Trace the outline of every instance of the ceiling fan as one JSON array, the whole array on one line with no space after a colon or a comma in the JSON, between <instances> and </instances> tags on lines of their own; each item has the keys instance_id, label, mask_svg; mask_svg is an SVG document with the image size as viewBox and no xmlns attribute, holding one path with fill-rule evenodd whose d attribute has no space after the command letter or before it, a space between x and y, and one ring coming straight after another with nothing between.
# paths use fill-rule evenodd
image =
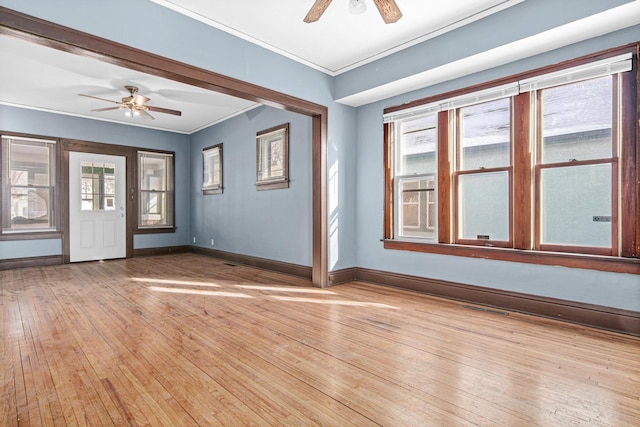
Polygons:
<instances>
[{"instance_id":1,"label":"ceiling fan","mask_svg":"<svg viewBox=\"0 0 640 427\"><path fill-rule=\"evenodd\" d=\"M402 17L402 13L394 0L373 0L378 10L386 24L394 23ZM316 0L315 2L303 20L304 22L309 23L315 22L320 18L332 1L333 0ZM350 0L350 8L356 13L360 13L365 10L363 0Z\"/></svg>"},{"instance_id":2,"label":"ceiling fan","mask_svg":"<svg viewBox=\"0 0 640 427\"><path fill-rule=\"evenodd\" d=\"M125 90L129 91L130 95L122 98L121 102L106 99L84 94L78 94L81 96L101 100L119 105L112 107L102 108L90 110L97 112L122 109L125 110L125 114L130 117L139 117L147 119L155 119L149 112L149 111L174 115L178 116L182 115L181 111L146 105L146 102L151 100L147 97L137 94L138 88L134 86L125 86Z\"/></svg>"}]
</instances>

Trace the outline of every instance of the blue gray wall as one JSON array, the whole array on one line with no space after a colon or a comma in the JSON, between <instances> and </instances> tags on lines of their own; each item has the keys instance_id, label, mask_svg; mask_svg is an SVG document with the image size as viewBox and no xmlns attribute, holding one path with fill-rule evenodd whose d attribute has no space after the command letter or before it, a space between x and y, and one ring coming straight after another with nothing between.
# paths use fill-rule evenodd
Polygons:
<instances>
[{"instance_id":1,"label":"blue gray wall","mask_svg":"<svg viewBox=\"0 0 640 427\"><path fill-rule=\"evenodd\" d=\"M512 42L544 30L626 2L622 0L529 0L493 16L333 78L145 0L114 0L109 2L94 0L0 0L0 4L22 12L226 75L327 106L329 110L328 137L330 270L356 266L428 277L640 311L640 281L637 276L584 270L385 250L381 244L383 203L382 112L384 108L432 95L486 81L634 41L640 40L640 25L482 72L467 69L464 77L356 108L339 105L334 100L458 59ZM186 175L193 198L193 232L206 239L217 230L215 223L209 223L204 215L208 208L215 210L216 197L196 198L200 174L192 160L200 155L200 135L196 135L189 155L194 170ZM132 16L143 17L125 31L118 24ZM203 135L230 132L224 124L218 129L207 130ZM261 254L264 247L251 247L250 253ZM226 237L220 243L232 248L231 239ZM190 242L190 235L179 234L182 242ZM90 140L96 140L98 135L89 130ZM152 240L138 243L157 244L155 235ZM288 258L290 254L278 253L277 257ZM305 262L292 258L284 261L309 263Z\"/></svg>"},{"instance_id":2,"label":"blue gray wall","mask_svg":"<svg viewBox=\"0 0 640 427\"><path fill-rule=\"evenodd\" d=\"M197 242L193 245L308 266L312 266L312 227L311 118L287 111L262 106L191 135L191 226L192 236ZM255 186L256 176L256 132L289 122L289 169L290 187L285 189L257 191ZM223 143L223 193L215 195L202 195L202 149L218 143Z\"/></svg>"}]
</instances>

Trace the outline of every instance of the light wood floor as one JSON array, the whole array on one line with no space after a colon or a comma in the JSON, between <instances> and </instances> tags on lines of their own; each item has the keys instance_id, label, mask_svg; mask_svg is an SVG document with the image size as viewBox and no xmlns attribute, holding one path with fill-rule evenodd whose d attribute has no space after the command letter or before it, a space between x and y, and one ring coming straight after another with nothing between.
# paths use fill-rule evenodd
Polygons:
<instances>
[{"instance_id":1,"label":"light wood floor","mask_svg":"<svg viewBox=\"0 0 640 427\"><path fill-rule=\"evenodd\" d=\"M2 425L146 425L161 426L219 425L232 426L252 425L519 426L640 426L640 338L513 313L507 315L469 309L462 303L357 282L320 291L302 279L245 267L194 254L178 255L5 271L0 272L1 389L0 418Z\"/></svg>"}]
</instances>

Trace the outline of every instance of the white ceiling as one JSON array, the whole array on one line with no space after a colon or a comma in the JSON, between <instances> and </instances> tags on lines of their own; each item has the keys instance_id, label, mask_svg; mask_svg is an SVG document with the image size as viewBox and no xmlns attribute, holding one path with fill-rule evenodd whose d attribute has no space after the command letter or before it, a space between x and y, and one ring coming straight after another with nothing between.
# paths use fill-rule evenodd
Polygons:
<instances>
[{"instance_id":1,"label":"white ceiling","mask_svg":"<svg viewBox=\"0 0 640 427\"><path fill-rule=\"evenodd\" d=\"M238 1L218 0L150 0L156 3L258 44L332 75L341 73L416 43L423 41L519 3L525 0L459 0L451 1L395 0L403 15L395 24L385 24L372 0L364 0L367 8L363 14L357 15L350 14L348 10L349 0L333 0L320 19L313 23L304 23L303 19L316 0L242 0Z\"/></svg>"},{"instance_id":2,"label":"white ceiling","mask_svg":"<svg viewBox=\"0 0 640 427\"><path fill-rule=\"evenodd\" d=\"M264 47L331 75L336 75L514 5L526 0L458 0L452 1L396 0L404 16L395 24L384 24L372 0L365 0L368 10L360 16L348 13L348 0L334 0L318 22L307 24L302 21L315 0L149 0ZM11 105L189 134L257 106L254 103L112 65L90 58L77 56L7 36L0 36L0 55L3 59L0 69L0 104ZM625 5L468 58L373 88L336 101L356 106L467 74L472 70L479 71L640 23L640 0ZM84 94L117 101L127 95L124 85L139 86L139 93L150 98L148 105L182 111L182 117L153 112L155 120L128 119L121 111L94 112L90 110L114 105L103 101L77 96Z\"/></svg>"},{"instance_id":3,"label":"white ceiling","mask_svg":"<svg viewBox=\"0 0 640 427\"><path fill-rule=\"evenodd\" d=\"M191 133L257 106L255 103L169 80L145 74L90 58L67 53L9 36L0 36L0 54L3 59L0 69L0 103L22 107L66 114L184 133ZM129 94L125 89L125 85L137 85L140 94L149 97L148 105L182 111L182 117L159 113L151 113L155 120L132 119L125 116L122 110L95 112L89 110L115 106L107 102L79 96L83 94L118 101Z\"/></svg>"}]
</instances>

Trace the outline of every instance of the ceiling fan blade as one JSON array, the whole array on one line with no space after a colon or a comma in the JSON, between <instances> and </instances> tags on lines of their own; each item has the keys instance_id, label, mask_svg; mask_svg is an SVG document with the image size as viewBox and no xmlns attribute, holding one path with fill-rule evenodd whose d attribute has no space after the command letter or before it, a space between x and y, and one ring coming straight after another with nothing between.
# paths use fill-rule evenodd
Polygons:
<instances>
[{"instance_id":1,"label":"ceiling fan blade","mask_svg":"<svg viewBox=\"0 0 640 427\"><path fill-rule=\"evenodd\" d=\"M123 108L120 106L116 107L109 107L105 108L95 109L89 110L95 112L100 112L113 110L117 110Z\"/></svg>"},{"instance_id":2,"label":"ceiling fan blade","mask_svg":"<svg viewBox=\"0 0 640 427\"><path fill-rule=\"evenodd\" d=\"M332 1L333 0L316 0L315 2L303 20L304 22L309 23L316 22L320 18Z\"/></svg>"},{"instance_id":3,"label":"ceiling fan blade","mask_svg":"<svg viewBox=\"0 0 640 427\"><path fill-rule=\"evenodd\" d=\"M170 114L178 116L182 115L181 111L174 110L158 107L149 106L145 106L145 108L149 111Z\"/></svg>"},{"instance_id":4,"label":"ceiling fan blade","mask_svg":"<svg viewBox=\"0 0 640 427\"><path fill-rule=\"evenodd\" d=\"M386 24L394 23L398 21L402 17L402 13L394 0L373 0L383 19Z\"/></svg>"},{"instance_id":5,"label":"ceiling fan blade","mask_svg":"<svg viewBox=\"0 0 640 427\"><path fill-rule=\"evenodd\" d=\"M119 102L110 100L102 98L89 95L83 94L79 94L79 96L81 96L95 99L112 103L119 104L121 103Z\"/></svg>"},{"instance_id":6,"label":"ceiling fan blade","mask_svg":"<svg viewBox=\"0 0 640 427\"><path fill-rule=\"evenodd\" d=\"M144 109L138 109L139 115L141 118L146 119L154 120L155 118Z\"/></svg>"}]
</instances>

